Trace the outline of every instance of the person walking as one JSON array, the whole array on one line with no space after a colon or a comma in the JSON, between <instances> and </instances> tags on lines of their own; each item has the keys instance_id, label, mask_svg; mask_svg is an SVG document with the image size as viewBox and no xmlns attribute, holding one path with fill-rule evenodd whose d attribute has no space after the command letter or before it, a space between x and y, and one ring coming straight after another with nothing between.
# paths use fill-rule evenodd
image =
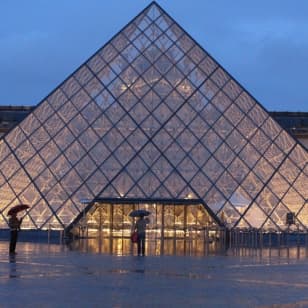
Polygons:
<instances>
[{"instance_id":1,"label":"person walking","mask_svg":"<svg viewBox=\"0 0 308 308\"><path fill-rule=\"evenodd\" d=\"M10 240L9 253L12 255L16 254L15 249L16 249L16 245L18 238L18 232L20 231L20 227L22 222L22 219L18 219L17 215L16 213L12 213L8 223L10 228Z\"/></svg>"},{"instance_id":2,"label":"person walking","mask_svg":"<svg viewBox=\"0 0 308 308\"><path fill-rule=\"evenodd\" d=\"M137 231L138 237L137 244L138 256L142 255L143 257L145 254L145 248L146 230L146 226L149 222L149 220L148 218L144 219L144 216L140 216L135 225L135 230Z\"/></svg>"}]
</instances>

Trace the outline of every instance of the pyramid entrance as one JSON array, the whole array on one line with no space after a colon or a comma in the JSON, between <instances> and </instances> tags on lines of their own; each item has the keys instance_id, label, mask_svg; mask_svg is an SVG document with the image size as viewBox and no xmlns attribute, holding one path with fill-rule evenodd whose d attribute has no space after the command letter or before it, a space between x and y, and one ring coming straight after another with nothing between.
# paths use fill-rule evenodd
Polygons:
<instances>
[{"instance_id":1,"label":"pyramid entrance","mask_svg":"<svg viewBox=\"0 0 308 308\"><path fill-rule=\"evenodd\" d=\"M219 223L206 207L201 200L192 199L174 200L156 200L98 199L84 207L84 212L73 225L71 231L77 239L87 239L87 246L90 246L92 250L109 253L124 254L129 253L133 250L135 245L131 244L130 237L134 224L138 218L128 216L133 210L144 209L152 213L148 216L149 222L147 229L147 246L148 254L154 255L159 254L185 254L189 253L200 254L215 248L220 243L223 230ZM78 245L78 241L73 245Z\"/></svg>"}]
</instances>

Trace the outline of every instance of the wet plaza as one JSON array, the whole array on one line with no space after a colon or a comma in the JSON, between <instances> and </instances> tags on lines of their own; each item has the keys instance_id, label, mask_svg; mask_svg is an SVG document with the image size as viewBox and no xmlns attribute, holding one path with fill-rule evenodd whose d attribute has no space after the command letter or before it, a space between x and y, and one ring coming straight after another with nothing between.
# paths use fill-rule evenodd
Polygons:
<instances>
[{"instance_id":1,"label":"wet plaza","mask_svg":"<svg viewBox=\"0 0 308 308\"><path fill-rule=\"evenodd\" d=\"M169 307L289 307L308 307L308 268L307 247L302 247L253 249L248 248L208 251L203 254L192 252L178 255L171 251L158 255L151 254L144 257L135 257L135 246L131 250L99 251L94 243L88 240L78 240L69 245L57 244L21 242L17 244L17 255L13 257L8 256L8 242L0 240L0 307Z\"/></svg>"}]
</instances>

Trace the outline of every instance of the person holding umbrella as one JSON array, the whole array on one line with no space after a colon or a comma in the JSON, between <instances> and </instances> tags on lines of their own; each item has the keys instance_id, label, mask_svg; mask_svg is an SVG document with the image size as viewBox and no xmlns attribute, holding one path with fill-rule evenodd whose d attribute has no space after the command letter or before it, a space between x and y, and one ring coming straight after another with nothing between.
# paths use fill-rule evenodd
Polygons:
<instances>
[{"instance_id":1,"label":"person holding umbrella","mask_svg":"<svg viewBox=\"0 0 308 308\"><path fill-rule=\"evenodd\" d=\"M18 220L17 213L13 212L10 216L8 224L9 224L10 230L10 240L9 253L12 254L16 254L15 250L18 237L18 232L19 232L22 221L22 218Z\"/></svg>"},{"instance_id":2,"label":"person holding umbrella","mask_svg":"<svg viewBox=\"0 0 308 308\"><path fill-rule=\"evenodd\" d=\"M16 254L15 250L18 237L18 233L20 230L22 219L18 219L17 214L19 212L25 210L29 208L29 206L24 204L20 204L18 205L13 207L9 210L7 215L10 216L8 223L8 224L10 228L10 240L9 253L12 255Z\"/></svg>"},{"instance_id":3,"label":"person holding umbrella","mask_svg":"<svg viewBox=\"0 0 308 308\"><path fill-rule=\"evenodd\" d=\"M140 256L142 254L143 257L145 254L145 248L146 230L146 226L149 222L149 220L148 218L144 219L144 215L140 215L135 225L135 230L136 230L138 235L137 244L138 256Z\"/></svg>"}]
</instances>

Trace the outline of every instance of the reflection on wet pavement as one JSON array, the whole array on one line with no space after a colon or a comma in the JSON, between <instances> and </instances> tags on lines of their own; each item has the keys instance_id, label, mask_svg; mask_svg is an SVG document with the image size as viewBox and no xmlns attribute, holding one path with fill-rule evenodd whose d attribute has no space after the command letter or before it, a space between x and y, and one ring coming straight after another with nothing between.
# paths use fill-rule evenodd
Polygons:
<instances>
[{"instance_id":1,"label":"reflection on wet pavement","mask_svg":"<svg viewBox=\"0 0 308 308\"><path fill-rule=\"evenodd\" d=\"M68 246L27 243L18 243L17 248L18 254L10 258L7 252L8 242L0 242L0 307L120 307L130 307L135 306L144 307L169 306L237 307L307 307L308 299L308 261L305 247L292 247L289 251L265 250L230 250L226 252L213 253L205 256L195 255L166 255L139 257L127 254L121 255L99 253L83 250L75 250ZM15 291L21 289L22 293Z\"/></svg>"}]
</instances>

